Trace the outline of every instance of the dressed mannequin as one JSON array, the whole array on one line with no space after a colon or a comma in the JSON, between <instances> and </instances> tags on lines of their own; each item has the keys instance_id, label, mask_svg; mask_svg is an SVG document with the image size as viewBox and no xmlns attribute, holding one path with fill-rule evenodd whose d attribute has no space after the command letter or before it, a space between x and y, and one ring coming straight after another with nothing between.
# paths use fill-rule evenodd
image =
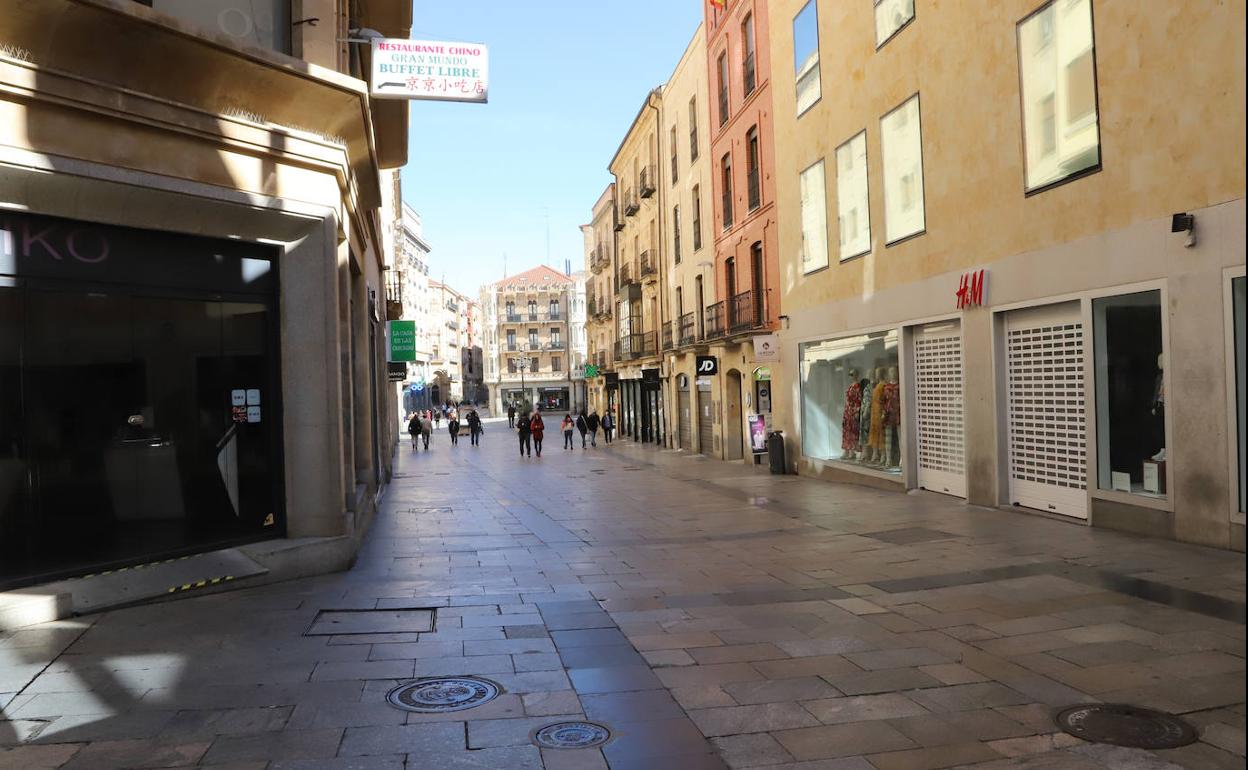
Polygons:
<instances>
[{"instance_id":1,"label":"dressed mannequin","mask_svg":"<svg viewBox=\"0 0 1248 770\"><path fill-rule=\"evenodd\" d=\"M1154 445L1161 445L1161 450L1151 457L1151 461L1164 462L1167 458L1167 451L1165 445L1164 417L1165 403L1164 376L1164 354L1158 354L1157 363L1158 372L1156 378L1150 413L1157 418L1154 423Z\"/></svg>"},{"instance_id":2,"label":"dressed mannequin","mask_svg":"<svg viewBox=\"0 0 1248 770\"><path fill-rule=\"evenodd\" d=\"M885 439L884 418L884 403L887 384L885 379L886 371L882 368L876 368L875 373L876 383L873 387L871 413L870 440L869 438L870 453L869 457L864 457L864 461L874 465L882 465L887 459Z\"/></svg>"},{"instance_id":3,"label":"dressed mannequin","mask_svg":"<svg viewBox=\"0 0 1248 770\"><path fill-rule=\"evenodd\" d=\"M873 383L869 376L860 381L861 397L862 401L859 416L859 428L858 437L860 452L859 458L861 462L869 462L873 453L870 445L871 423L871 413L873 394Z\"/></svg>"},{"instance_id":4,"label":"dressed mannequin","mask_svg":"<svg viewBox=\"0 0 1248 770\"><path fill-rule=\"evenodd\" d=\"M882 397L882 403L884 434L884 454L879 460L879 464L890 468L900 466L900 445L898 433L901 417L900 391L898 382L899 374L897 367L889 367L887 375L887 381L883 388Z\"/></svg>"},{"instance_id":5,"label":"dressed mannequin","mask_svg":"<svg viewBox=\"0 0 1248 770\"><path fill-rule=\"evenodd\" d=\"M862 387L858 381L859 377L856 369L849 369L848 374L850 384L846 391L842 422L842 459L851 460L856 458L860 440L860 417L862 397Z\"/></svg>"}]
</instances>

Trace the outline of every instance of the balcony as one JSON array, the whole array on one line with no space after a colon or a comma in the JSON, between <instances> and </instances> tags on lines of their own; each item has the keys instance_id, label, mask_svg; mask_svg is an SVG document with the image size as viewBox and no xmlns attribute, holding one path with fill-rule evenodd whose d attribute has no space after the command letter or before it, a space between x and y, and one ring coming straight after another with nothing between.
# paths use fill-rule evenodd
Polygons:
<instances>
[{"instance_id":1,"label":"balcony","mask_svg":"<svg viewBox=\"0 0 1248 770\"><path fill-rule=\"evenodd\" d=\"M387 320L401 320L404 312L403 301L403 272L392 269L386 273L386 308Z\"/></svg>"},{"instance_id":2,"label":"balcony","mask_svg":"<svg viewBox=\"0 0 1248 770\"><path fill-rule=\"evenodd\" d=\"M647 249L640 254L640 273L643 278L657 279L658 266L657 263L657 255L653 249Z\"/></svg>"},{"instance_id":3,"label":"balcony","mask_svg":"<svg viewBox=\"0 0 1248 770\"><path fill-rule=\"evenodd\" d=\"M609 247L604 244L598 244L591 253L590 265L592 273L597 274L610 266L611 258Z\"/></svg>"},{"instance_id":4,"label":"balcony","mask_svg":"<svg viewBox=\"0 0 1248 770\"><path fill-rule=\"evenodd\" d=\"M658 333L654 332L623 335L614 345L615 355L615 360L634 360L645 356L657 354Z\"/></svg>"},{"instance_id":5,"label":"balcony","mask_svg":"<svg viewBox=\"0 0 1248 770\"><path fill-rule=\"evenodd\" d=\"M517 343L512 342L505 344L505 350L509 352L516 352L520 349Z\"/></svg>"},{"instance_id":6,"label":"balcony","mask_svg":"<svg viewBox=\"0 0 1248 770\"><path fill-rule=\"evenodd\" d=\"M720 338L724 336L726 332L725 325L725 302L721 301L705 307L705 339L710 340Z\"/></svg>"},{"instance_id":7,"label":"balcony","mask_svg":"<svg viewBox=\"0 0 1248 770\"><path fill-rule=\"evenodd\" d=\"M641 198L648 198L654 195L657 189L657 172L655 166L647 166L641 169L640 180L640 194Z\"/></svg>"},{"instance_id":8,"label":"balcony","mask_svg":"<svg viewBox=\"0 0 1248 770\"><path fill-rule=\"evenodd\" d=\"M535 340L530 340L527 345L527 350L532 351L539 351L543 349L541 343Z\"/></svg>"},{"instance_id":9,"label":"balcony","mask_svg":"<svg viewBox=\"0 0 1248 770\"><path fill-rule=\"evenodd\" d=\"M748 290L732 296L729 306L729 332L735 334L762 326L766 323L765 291L759 292Z\"/></svg>"},{"instance_id":10,"label":"balcony","mask_svg":"<svg viewBox=\"0 0 1248 770\"><path fill-rule=\"evenodd\" d=\"M662 324L662 332L661 336L662 344L662 350L667 351L673 349L673 327L672 322L668 321Z\"/></svg>"},{"instance_id":11,"label":"balcony","mask_svg":"<svg viewBox=\"0 0 1248 770\"><path fill-rule=\"evenodd\" d=\"M618 286L623 287L636 283L636 278L633 274L633 265L629 263L620 265L618 277Z\"/></svg>"},{"instance_id":12,"label":"balcony","mask_svg":"<svg viewBox=\"0 0 1248 770\"><path fill-rule=\"evenodd\" d=\"M566 342L561 340L552 340L547 343L546 348L547 350L556 351L566 350L567 346Z\"/></svg>"},{"instance_id":13,"label":"balcony","mask_svg":"<svg viewBox=\"0 0 1248 770\"><path fill-rule=\"evenodd\" d=\"M631 216L636 214L640 208L640 204L635 189L629 188L625 194L623 202L623 208L625 216Z\"/></svg>"},{"instance_id":14,"label":"balcony","mask_svg":"<svg viewBox=\"0 0 1248 770\"><path fill-rule=\"evenodd\" d=\"M510 313L500 317L500 322L506 324L557 323L562 323L566 318L561 309L553 312L549 311L536 311L520 313Z\"/></svg>"},{"instance_id":15,"label":"balcony","mask_svg":"<svg viewBox=\"0 0 1248 770\"><path fill-rule=\"evenodd\" d=\"M696 312L689 312L680 316L677 323L677 333L678 345L681 347L692 345L696 340Z\"/></svg>"}]
</instances>

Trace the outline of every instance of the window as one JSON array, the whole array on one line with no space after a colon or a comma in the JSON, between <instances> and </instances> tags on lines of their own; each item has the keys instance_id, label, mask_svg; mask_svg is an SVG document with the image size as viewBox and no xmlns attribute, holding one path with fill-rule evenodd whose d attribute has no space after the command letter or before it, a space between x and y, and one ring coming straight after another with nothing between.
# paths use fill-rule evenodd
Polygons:
<instances>
[{"instance_id":1,"label":"window","mask_svg":"<svg viewBox=\"0 0 1248 770\"><path fill-rule=\"evenodd\" d=\"M537 305L535 300L529 300L527 304L528 310L529 320L536 320L537 312Z\"/></svg>"},{"instance_id":2,"label":"window","mask_svg":"<svg viewBox=\"0 0 1248 770\"><path fill-rule=\"evenodd\" d=\"M674 186L677 182L679 176L678 159L677 128L674 124L670 131L670 136L671 156L670 160L671 164L671 181Z\"/></svg>"},{"instance_id":3,"label":"window","mask_svg":"<svg viewBox=\"0 0 1248 770\"><path fill-rule=\"evenodd\" d=\"M560 308L558 300L553 299L549 301L549 314L552 319L557 319L560 315Z\"/></svg>"},{"instance_id":4,"label":"window","mask_svg":"<svg viewBox=\"0 0 1248 770\"><path fill-rule=\"evenodd\" d=\"M914 0L875 0L875 20L877 48L882 46L914 18Z\"/></svg>"},{"instance_id":5,"label":"window","mask_svg":"<svg viewBox=\"0 0 1248 770\"><path fill-rule=\"evenodd\" d=\"M822 159L801 172L799 183L800 189L802 238L801 259L803 273L808 273L828 266L826 210L825 205L825 180L824 163Z\"/></svg>"},{"instance_id":6,"label":"window","mask_svg":"<svg viewBox=\"0 0 1248 770\"><path fill-rule=\"evenodd\" d=\"M262 47L284 53L291 53L290 33L292 20L289 0L139 0L142 4L242 44Z\"/></svg>"},{"instance_id":7,"label":"window","mask_svg":"<svg viewBox=\"0 0 1248 770\"><path fill-rule=\"evenodd\" d=\"M757 209L761 206L760 156L758 127L756 126L751 128L747 136L747 186L748 204L750 212Z\"/></svg>"},{"instance_id":8,"label":"window","mask_svg":"<svg viewBox=\"0 0 1248 770\"><path fill-rule=\"evenodd\" d=\"M695 185L692 190L693 220L692 219L693 237L693 248L695 252L701 249L702 245L701 212L700 185Z\"/></svg>"},{"instance_id":9,"label":"window","mask_svg":"<svg viewBox=\"0 0 1248 770\"><path fill-rule=\"evenodd\" d=\"M517 365L517 359L513 358L509 358L507 362L507 369L508 373L513 374L517 373L518 370Z\"/></svg>"},{"instance_id":10,"label":"window","mask_svg":"<svg viewBox=\"0 0 1248 770\"><path fill-rule=\"evenodd\" d=\"M550 337L552 346L557 346L561 344L561 330L558 328L550 328Z\"/></svg>"},{"instance_id":11,"label":"window","mask_svg":"<svg viewBox=\"0 0 1248 770\"><path fill-rule=\"evenodd\" d=\"M732 166L730 154L725 154L721 160L721 181L723 192L723 228L726 230L730 228L733 222Z\"/></svg>"},{"instance_id":12,"label":"window","mask_svg":"<svg viewBox=\"0 0 1248 770\"><path fill-rule=\"evenodd\" d=\"M729 116L728 75L729 77L726 52L720 54L717 61L718 83L719 107L719 126L724 126L728 120Z\"/></svg>"},{"instance_id":13,"label":"window","mask_svg":"<svg viewBox=\"0 0 1248 770\"><path fill-rule=\"evenodd\" d=\"M899 475L902 469L899 437L902 415L901 393L899 388L898 337L896 329L883 332L807 343L800 345L800 366L802 413L802 451L805 456L819 460L833 460L860 465Z\"/></svg>"},{"instance_id":14,"label":"window","mask_svg":"<svg viewBox=\"0 0 1248 770\"><path fill-rule=\"evenodd\" d=\"M837 189L839 244L839 257L842 261L871 251L871 235L869 213L869 201L866 148L866 132L863 131L836 149L837 165Z\"/></svg>"},{"instance_id":15,"label":"window","mask_svg":"<svg viewBox=\"0 0 1248 770\"><path fill-rule=\"evenodd\" d=\"M697 103L696 96L690 100L689 107L690 141L690 157L691 163L697 160L699 156L698 139Z\"/></svg>"},{"instance_id":16,"label":"window","mask_svg":"<svg viewBox=\"0 0 1248 770\"><path fill-rule=\"evenodd\" d=\"M537 349L539 345L538 332L535 328L528 331L528 338L530 349Z\"/></svg>"},{"instance_id":17,"label":"window","mask_svg":"<svg viewBox=\"0 0 1248 770\"><path fill-rule=\"evenodd\" d=\"M675 264L680 264L682 258L681 251L681 227L680 208L677 204L673 209L672 221L673 231L673 258Z\"/></svg>"},{"instance_id":18,"label":"window","mask_svg":"<svg viewBox=\"0 0 1248 770\"><path fill-rule=\"evenodd\" d=\"M561 371L562 367L562 362L560 356L552 356L551 361L551 368L552 372L557 372Z\"/></svg>"},{"instance_id":19,"label":"window","mask_svg":"<svg viewBox=\"0 0 1248 770\"><path fill-rule=\"evenodd\" d=\"M703 276L699 275L695 277L695 299L696 303L695 312L697 327L697 335L700 340L705 338L704 328L705 320L705 302Z\"/></svg>"},{"instance_id":20,"label":"window","mask_svg":"<svg viewBox=\"0 0 1248 770\"><path fill-rule=\"evenodd\" d=\"M797 115L802 115L821 98L821 86L819 70L819 48L816 0L810 0L794 19L793 26L794 59L797 108Z\"/></svg>"},{"instance_id":21,"label":"window","mask_svg":"<svg viewBox=\"0 0 1248 770\"><path fill-rule=\"evenodd\" d=\"M1154 497L1166 497L1166 463L1168 459L1165 412L1166 399L1161 292L1152 291L1094 299L1092 303L1094 342L1097 433L1098 488Z\"/></svg>"},{"instance_id":22,"label":"window","mask_svg":"<svg viewBox=\"0 0 1248 770\"><path fill-rule=\"evenodd\" d=\"M756 83L755 40L753 14L746 16L742 26L742 36L744 48L743 63L743 94L748 97L755 89Z\"/></svg>"},{"instance_id":23,"label":"window","mask_svg":"<svg viewBox=\"0 0 1248 770\"><path fill-rule=\"evenodd\" d=\"M507 330L507 349L510 351L514 351L517 349L516 334L514 330Z\"/></svg>"},{"instance_id":24,"label":"window","mask_svg":"<svg viewBox=\"0 0 1248 770\"><path fill-rule=\"evenodd\" d=\"M923 198L923 175L919 96L915 95L881 119L881 147L883 168L886 242L892 243L925 230L925 214Z\"/></svg>"},{"instance_id":25,"label":"window","mask_svg":"<svg viewBox=\"0 0 1248 770\"><path fill-rule=\"evenodd\" d=\"M506 315L509 320L516 316L515 310L515 306L514 302L508 301L506 304Z\"/></svg>"},{"instance_id":26,"label":"window","mask_svg":"<svg viewBox=\"0 0 1248 770\"><path fill-rule=\"evenodd\" d=\"M1100 167L1099 130L1094 59L1094 41L1091 0L1062 0L1050 3L1019 23L1017 32L1025 154L1025 190L1030 193Z\"/></svg>"}]
</instances>

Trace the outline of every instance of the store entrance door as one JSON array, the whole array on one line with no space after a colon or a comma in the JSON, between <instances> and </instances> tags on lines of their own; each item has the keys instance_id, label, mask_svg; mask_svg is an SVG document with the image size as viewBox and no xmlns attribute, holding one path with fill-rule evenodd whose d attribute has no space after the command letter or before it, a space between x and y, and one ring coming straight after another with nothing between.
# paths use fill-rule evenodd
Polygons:
<instances>
[{"instance_id":1,"label":"store entrance door","mask_svg":"<svg viewBox=\"0 0 1248 770\"><path fill-rule=\"evenodd\" d=\"M691 395L689 387L689 378L685 375L681 375L677 378L678 398L678 433L679 449L692 450L692 424L694 417L692 412Z\"/></svg>"},{"instance_id":2,"label":"store entrance door","mask_svg":"<svg viewBox=\"0 0 1248 770\"><path fill-rule=\"evenodd\" d=\"M918 483L921 488L959 497L966 497L966 480L964 464L963 391L962 347L959 321L928 325L917 330L914 341L914 360L918 449Z\"/></svg>"},{"instance_id":3,"label":"store entrance door","mask_svg":"<svg viewBox=\"0 0 1248 770\"><path fill-rule=\"evenodd\" d=\"M1078 302L1012 311L1006 315L1007 397L1009 440L1009 487L1010 503L1079 518L1088 518L1087 489L1086 404L1084 385L1084 355L1083 325Z\"/></svg>"}]
</instances>

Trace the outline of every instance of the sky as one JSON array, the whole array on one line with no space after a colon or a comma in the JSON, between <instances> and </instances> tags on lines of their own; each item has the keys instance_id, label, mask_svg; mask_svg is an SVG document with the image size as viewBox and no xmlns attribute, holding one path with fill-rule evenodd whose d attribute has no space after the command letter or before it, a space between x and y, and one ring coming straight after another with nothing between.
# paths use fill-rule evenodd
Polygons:
<instances>
[{"instance_id":1,"label":"sky","mask_svg":"<svg viewBox=\"0 0 1248 770\"><path fill-rule=\"evenodd\" d=\"M579 270L585 261L579 226L589 221L592 207L611 179L606 168L650 89L666 82L696 30L703 8L701 0L636 0L627 4L582 0L458 0L438 2L415 0L412 38L483 43L489 47L489 104L483 105L415 101L411 103L408 165L401 171L403 196L422 216L425 239L431 244L430 275L474 296L481 284L496 281L509 275L546 263L562 271L567 258Z\"/></svg>"}]
</instances>

